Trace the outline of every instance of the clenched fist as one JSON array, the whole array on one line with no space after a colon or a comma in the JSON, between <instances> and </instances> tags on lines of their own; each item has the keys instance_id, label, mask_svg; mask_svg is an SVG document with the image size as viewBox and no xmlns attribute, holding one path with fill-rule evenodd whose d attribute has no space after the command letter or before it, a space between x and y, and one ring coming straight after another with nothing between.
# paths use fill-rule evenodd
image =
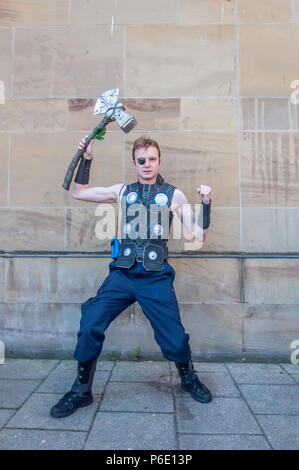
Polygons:
<instances>
[{"instance_id":1,"label":"clenched fist","mask_svg":"<svg viewBox=\"0 0 299 470\"><path fill-rule=\"evenodd\" d=\"M197 188L197 192L198 192L201 199L203 203L207 204L209 203L211 198L210 194L211 192L211 188L208 186L202 185L201 184L199 188Z\"/></svg>"},{"instance_id":2,"label":"clenched fist","mask_svg":"<svg viewBox=\"0 0 299 470\"><path fill-rule=\"evenodd\" d=\"M86 149L85 148L84 157L86 159L92 159L92 155L93 149L94 140L93 138ZM86 142L86 138L89 136L87 135L86 134L85 138L82 138L79 143L78 146L78 148L82 150L84 147Z\"/></svg>"}]
</instances>

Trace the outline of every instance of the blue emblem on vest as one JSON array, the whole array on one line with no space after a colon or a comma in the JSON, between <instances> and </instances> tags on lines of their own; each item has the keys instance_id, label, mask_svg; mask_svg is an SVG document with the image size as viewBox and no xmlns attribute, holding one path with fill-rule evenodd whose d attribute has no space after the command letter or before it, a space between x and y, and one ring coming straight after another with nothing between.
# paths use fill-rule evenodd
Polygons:
<instances>
[{"instance_id":1,"label":"blue emblem on vest","mask_svg":"<svg viewBox=\"0 0 299 470\"><path fill-rule=\"evenodd\" d=\"M166 206L168 203L168 197L165 193L159 192L155 197L154 199L155 203L159 206Z\"/></svg>"}]
</instances>

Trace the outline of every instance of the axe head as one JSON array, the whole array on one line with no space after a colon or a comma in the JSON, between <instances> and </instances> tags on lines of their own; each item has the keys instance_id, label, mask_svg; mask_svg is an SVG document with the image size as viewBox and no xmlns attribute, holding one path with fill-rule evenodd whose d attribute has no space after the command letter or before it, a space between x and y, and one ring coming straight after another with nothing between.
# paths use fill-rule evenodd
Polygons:
<instances>
[{"instance_id":1,"label":"axe head","mask_svg":"<svg viewBox=\"0 0 299 470\"><path fill-rule=\"evenodd\" d=\"M124 112L125 108L118 100L118 95L119 91L118 87L104 92L98 99L95 106L93 115L104 114L108 116L113 120L117 121L121 129L126 133L130 132L136 125L137 121L135 118Z\"/></svg>"}]
</instances>

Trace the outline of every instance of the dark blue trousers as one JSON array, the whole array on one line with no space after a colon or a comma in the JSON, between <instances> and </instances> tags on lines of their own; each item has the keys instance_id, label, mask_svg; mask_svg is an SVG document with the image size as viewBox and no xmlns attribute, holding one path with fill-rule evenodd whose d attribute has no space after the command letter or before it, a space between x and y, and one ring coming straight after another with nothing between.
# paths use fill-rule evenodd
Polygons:
<instances>
[{"instance_id":1,"label":"dark blue trousers","mask_svg":"<svg viewBox=\"0 0 299 470\"><path fill-rule=\"evenodd\" d=\"M104 332L115 318L124 310L136 301L138 302L149 321L154 331L154 336L164 357L168 360L187 364L191 357L189 342L189 336L185 331L181 321L178 305L173 285L175 270L165 261L163 270L158 272L146 271L142 262L137 262L129 269L117 268L113 260L109 265L110 272L99 289L95 297L88 299L81 307L82 313L77 343L74 353L74 358L79 361L87 361L98 357L101 352L105 336Z\"/></svg>"}]
</instances>

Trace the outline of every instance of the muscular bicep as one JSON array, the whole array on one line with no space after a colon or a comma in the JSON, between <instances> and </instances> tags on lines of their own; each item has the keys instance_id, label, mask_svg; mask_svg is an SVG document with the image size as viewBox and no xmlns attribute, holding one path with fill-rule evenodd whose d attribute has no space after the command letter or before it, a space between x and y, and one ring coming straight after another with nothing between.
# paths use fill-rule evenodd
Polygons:
<instances>
[{"instance_id":1,"label":"muscular bicep","mask_svg":"<svg viewBox=\"0 0 299 470\"><path fill-rule=\"evenodd\" d=\"M76 199L85 201L96 202L101 203L99 202L113 203L118 201L118 196L121 189L123 185L121 184L117 184L109 187L88 187L73 191L72 196Z\"/></svg>"}]
</instances>

